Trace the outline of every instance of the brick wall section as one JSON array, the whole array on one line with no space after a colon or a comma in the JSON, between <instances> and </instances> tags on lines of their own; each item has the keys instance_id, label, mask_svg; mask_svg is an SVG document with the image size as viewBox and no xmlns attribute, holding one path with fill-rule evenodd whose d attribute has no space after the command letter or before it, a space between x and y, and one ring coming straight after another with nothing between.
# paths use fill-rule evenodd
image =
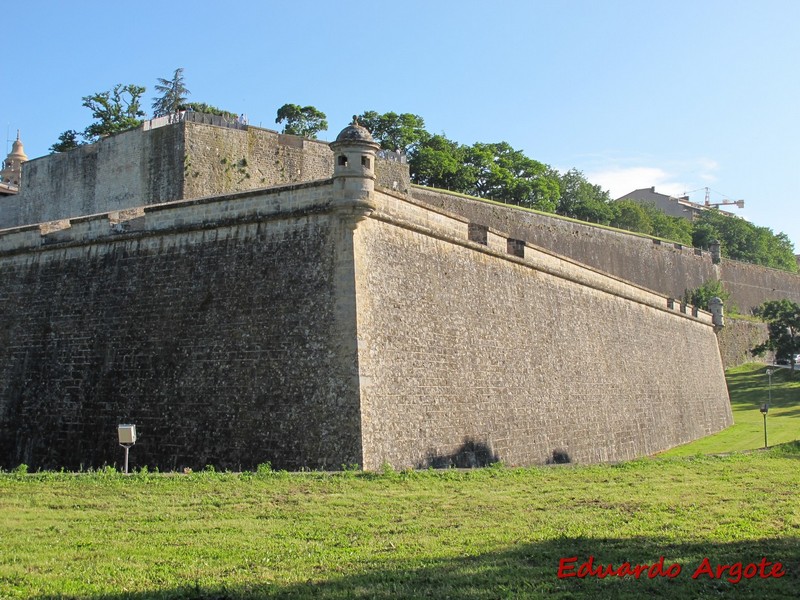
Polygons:
<instances>
[{"instance_id":1,"label":"brick wall section","mask_svg":"<svg viewBox=\"0 0 800 600\"><path fill-rule=\"evenodd\" d=\"M731 296L731 302L746 313L766 300L784 298L800 303L800 276L782 271L723 259L720 265L713 264L709 253L703 252L698 255L694 249L664 242L656 243L650 238L606 229L561 218L522 210L425 188L415 187L411 191L414 199L426 205L462 216L472 222L486 225L537 246L541 247L670 297L681 298L685 290L699 287L706 281L720 279Z\"/></svg>"},{"instance_id":2,"label":"brick wall section","mask_svg":"<svg viewBox=\"0 0 800 600\"><path fill-rule=\"evenodd\" d=\"M462 223L462 242L454 243L443 234L431 235L404 226L413 221L408 214L396 224L378 214L360 225L356 233L356 267L364 455L366 468L379 468L385 461L397 467L468 465L482 456L516 465L546 462L556 457L582 463L621 460L657 452L720 430L733 423L717 342L711 325L665 309L659 309L553 275L466 242L468 226ZM588 277L583 267L560 262L565 276ZM526 248L530 260L552 265L556 259ZM445 225L430 219L428 224L445 232Z\"/></svg>"},{"instance_id":3,"label":"brick wall section","mask_svg":"<svg viewBox=\"0 0 800 600\"><path fill-rule=\"evenodd\" d=\"M206 229L180 229L172 222L156 235L124 236L117 241L56 244L38 251L0 256L0 467L9 468L24 462L34 468L89 468L121 461L121 450L116 443L116 424L136 423L140 439L131 452L131 466L146 465L163 469L199 468L209 464L231 469L252 468L268 459L277 468L332 467L361 462L355 352L350 231L328 215L310 215ZM198 214L209 207L197 205Z\"/></svg>"}]
</instances>

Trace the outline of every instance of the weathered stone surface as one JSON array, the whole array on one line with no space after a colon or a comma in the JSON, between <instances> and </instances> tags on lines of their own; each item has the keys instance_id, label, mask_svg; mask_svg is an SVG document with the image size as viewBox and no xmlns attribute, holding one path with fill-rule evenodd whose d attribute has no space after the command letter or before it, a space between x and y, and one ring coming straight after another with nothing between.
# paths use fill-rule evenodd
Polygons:
<instances>
[{"instance_id":1,"label":"weathered stone surface","mask_svg":"<svg viewBox=\"0 0 800 600\"><path fill-rule=\"evenodd\" d=\"M416 467L468 464L481 455L515 465L568 461L589 462L620 460L657 452L717 431L733 423L717 343L710 324L685 317L682 313L625 299L602 289L612 283L599 279L597 288L567 279L585 277L585 267L562 263L564 277L554 276L527 264L397 225L370 219L357 229L356 244L359 350L365 467L378 469L382 463ZM525 248L532 263L539 259L536 249ZM469 230L464 223L462 240Z\"/></svg>"},{"instance_id":2,"label":"weathered stone surface","mask_svg":"<svg viewBox=\"0 0 800 600\"><path fill-rule=\"evenodd\" d=\"M333 171L333 154L327 143L255 127L231 128L185 121L151 129L138 129L107 137L96 143L67 152L34 159L25 164L24 183L18 196L4 198L0 206L0 229L132 208L150 204L217 195L331 178ZM410 188L408 165L392 159L393 153L386 153L386 158L376 158L377 185L404 193Z\"/></svg>"},{"instance_id":3,"label":"weathered stone surface","mask_svg":"<svg viewBox=\"0 0 800 600\"><path fill-rule=\"evenodd\" d=\"M414 186L412 192L413 198L424 204L507 233L511 237L520 239L673 298L682 298L685 291L700 287L707 281L720 280L731 295L730 300L745 314L766 300L784 298L800 303L800 275L725 259L715 265L709 253L673 244L664 243L639 235L606 229L556 216L517 210L515 208Z\"/></svg>"},{"instance_id":4,"label":"weathered stone surface","mask_svg":"<svg viewBox=\"0 0 800 600\"><path fill-rule=\"evenodd\" d=\"M337 296L352 297L347 289L350 230L333 217L310 216L180 232L168 229L156 235L41 250L0 259L0 465L7 467L24 462L35 467L94 467L120 460L114 433L119 422L136 423L140 439L131 455L131 464L171 469L212 464L222 468L250 468L269 460L277 467L338 467L361 461L357 390L353 317L338 309Z\"/></svg>"},{"instance_id":5,"label":"weathered stone surface","mask_svg":"<svg viewBox=\"0 0 800 600\"><path fill-rule=\"evenodd\" d=\"M720 351L725 369L761 359L752 356L749 350L768 339L768 329L766 324L740 319L725 317L725 327L717 332Z\"/></svg>"},{"instance_id":6,"label":"weathered stone surface","mask_svg":"<svg viewBox=\"0 0 800 600\"><path fill-rule=\"evenodd\" d=\"M517 464L619 460L649 454L721 429L732 420L711 314L687 309L654 292L533 245L530 238L546 222L516 223L509 208L488 216L466 204L461 212L432 209L384 180L372 146L336 147L345 160L322 179L252 190L248 187L257 176L313 178L332 154L307 152L301 138L184 123L162 128L157 149L153 130L120 135L50 163L51 222L0 231L0 467L94 467L117 462L116 425L135 422L139 435L130 463L169 469L188 467L250 468L269 460L278 468L337 468L344 464L411 466L472 466L496 460ZM65 161L76 161L69 169L75 179L63 190L55 180ZM197 160L210 182L187 191ZM623 257L630 236L619 235L611 255ZM384 175L402 177L404 165L392 161ZM208 191L223 195L187 198ZM183 177L172 177L180 160ZM583 250L600 249L595 240Z\"/></svg>"}]
</instances>

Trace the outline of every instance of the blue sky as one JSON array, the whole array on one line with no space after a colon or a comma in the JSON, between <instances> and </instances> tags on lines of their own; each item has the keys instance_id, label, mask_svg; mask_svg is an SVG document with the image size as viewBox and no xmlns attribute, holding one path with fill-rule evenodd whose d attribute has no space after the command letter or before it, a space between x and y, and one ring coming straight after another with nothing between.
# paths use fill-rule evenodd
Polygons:
<instances>
[{"instance_id":1,"label":"blue sky","mask_svg":"<svg viewBox=\"0 0 800 600\"><path fill-rule=\"evenodd\" d=\"M730 209L761 226L787 233L800 253L800 222L796 198L800 189L800 34L800 3L796 0L689 0L548 0L483 2L439 0L392 2L241 1L229 4L200 0L190 3L27 0L6 11L0 121L9 140L19 128L29 158L44 155L64 129L82 129L92 121L80 98L124 82L146 86L145 105L149 111L156 81L182 66L192 100L247 114L251 123L274 129L276 109L286 103L315 106L327 114L330 128L319 137L331 140L353 115L367 110L419 113L429 129L463 143L506 141L533 158L563 171L576 167L616 197L642 186L702 202L708 186L712 202L745 199L745 209Z\"/></svg>"}]
</instances>

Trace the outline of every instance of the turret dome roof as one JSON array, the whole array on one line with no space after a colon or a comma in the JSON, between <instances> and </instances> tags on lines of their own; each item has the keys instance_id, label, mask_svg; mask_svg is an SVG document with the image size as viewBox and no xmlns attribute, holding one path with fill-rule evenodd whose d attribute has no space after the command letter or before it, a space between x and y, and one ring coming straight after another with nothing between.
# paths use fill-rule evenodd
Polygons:
<instances>
[{"instance_id":1,"label":"turret dome roof","mask_svg":"<svg viewBox=\"0 0 800 600\"><path fill-rule=\"evenodd\" d=\"M342 130L338 135L336 139L337 142L346 141L352 141L375 142L370 132L363 126L358 123L357 116L353 115L353 122Z\"/></svg>"}]
</instances>

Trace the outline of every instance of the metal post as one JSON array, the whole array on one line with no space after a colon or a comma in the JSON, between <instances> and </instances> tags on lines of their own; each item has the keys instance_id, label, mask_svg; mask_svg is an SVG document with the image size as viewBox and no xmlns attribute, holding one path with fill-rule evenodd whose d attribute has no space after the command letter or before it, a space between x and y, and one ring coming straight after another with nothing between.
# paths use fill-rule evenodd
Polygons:
<instances>
[{"instance_id":1,"label":"metal post","mask_svg":"<svg viewBox=\"0 0 800 600\"><path fill-rule=\"evenodd\" d=\"M125 461L124 472L127 476L128 472L128 468L129 462L128 463L129 455L129 449L130 447L126 445L127 446L123 446L125 450Z\"/></svg>"},{"instance_id":2,"label":"metal post","mask_svg":"<svg viewBox=\"0 0 800 600\"><path fill-rule=\"evenodd\" d=\"M773 373L773 369L767 369L766 372L768 376L769 380L768 391L768 406L771 406L771 377Z\"/></svg>"},{"instance_id":3,"label":"metal post","mask_svg":"<svg viewBox=\"0 0 800 600\"><path fill-rule=\"evenodd\" d=\"M765 412L763 413L764 427L764 448L766 449L768 448L767 437L767 421L766 423L767 413Z\"/></svg>"}]
</instances>

